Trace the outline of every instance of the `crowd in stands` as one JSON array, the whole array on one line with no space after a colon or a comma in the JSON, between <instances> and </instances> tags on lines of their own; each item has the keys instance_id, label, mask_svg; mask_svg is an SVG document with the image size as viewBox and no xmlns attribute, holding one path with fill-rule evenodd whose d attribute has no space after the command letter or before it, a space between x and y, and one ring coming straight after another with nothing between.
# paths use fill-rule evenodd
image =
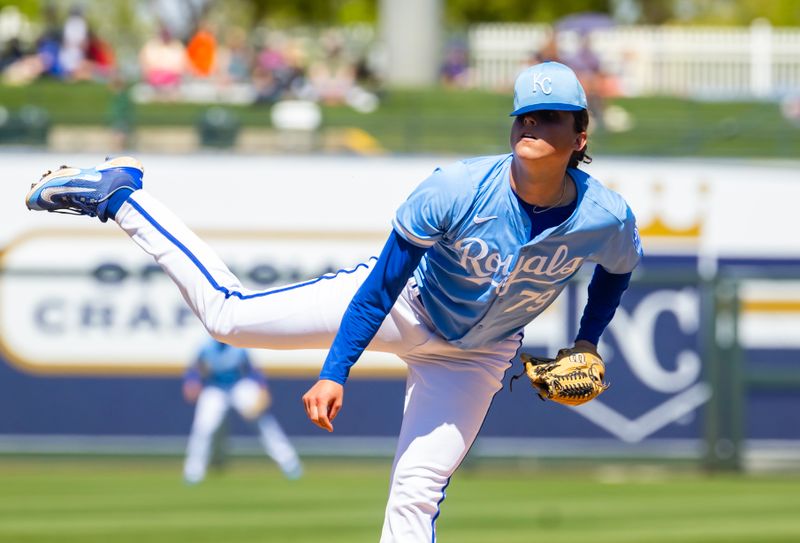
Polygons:
<instances>
[{"instance_id":1,"label":"crowd in stands","mask_svg":"<svg viewBox=\"0 0 800 543\"><path fill-rule=\"evenodd\" d=\"M251 31L235 26L219 29L206 20L200 20L191 34L182 39L174 35L167 24L161 24L142 44L138 52L136 76L130 91L135 101L177 101L239 103L271 103L288 99L308 100L331 105L348 105L360 111L369 112L377 107L380 84L364 52L354 50L340 32L331 30L314 40L302 39L281 31ZM96 80L114 84L122 75L112 44L100 38L81 9L73 8L61 22L51 7L45 11L43 29L34 43L26 47L20 38L15 36L0 45L0 76L4 84L23 85L40 78L49 78L66 81ZM130 78L130 66L124 66L126 79Z\"/></svg>"},{"instance_id":2,"label":"crowd in stands","mask_svg":"<svg viewBox=\"0 0 800 543\"><path fill-rule=\"evenodd\" d=\"M12 36L0 51L0 72L5 83L18 85L28 83L40 77L48 77L76 81L111 77L115 62L114 53L112 48L106 41L102 40L90 25L80 7L73 7L60 25L54 8L50 5L44 12L44 25L43 30L32 47L25 47L20 36Z\"/></svg>"},{"instance_id":3,"label":"crowd in stands","mask_svg":"<svg viewBox=\"0 0 800 543\"><path fill-rule=\"evenodd\" d=\"M229 26L221 28L200 17L191 32L185 37L176 37L167 24L161 24L144 39L136 58L125 58L126 79L130 79L130 64L135 66L135 81L129 82L133 102L169 101L246 104L271 103L293 99L333 105L345 104L363 112L373 111L378 105L380 83L368 60L367 44L350 44L341 31L329 30L313 37L294 35L290 32ZM17 36L0 43L0 74L4 83L20 85L44 77L68 81L92 80L107 81L116 89L120 84L120 67L111 43L100 37L81 8L73 8L60 20L51 3L47 5L39 38L26 48ZM580 46L565 53L560 48L558 29L554 27L550 38L520 65L520 69L530 64L547 60L559 61L573 67L582 82L598 127L603 128L606 96L613 95L613 78L604 72L600 61L591 46L589 33L580 34ZM446 43L443 53L440 81L446 87L468 88L472 85L468 43L462 40Z\"/></svg>"}]
</instances>

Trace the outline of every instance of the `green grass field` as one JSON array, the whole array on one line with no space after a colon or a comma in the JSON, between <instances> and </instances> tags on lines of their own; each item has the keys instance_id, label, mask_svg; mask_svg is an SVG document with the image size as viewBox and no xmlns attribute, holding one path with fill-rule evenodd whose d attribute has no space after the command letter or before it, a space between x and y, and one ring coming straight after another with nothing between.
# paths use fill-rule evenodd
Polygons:
<instances>
[{"instance_id":1,"label":"green grass field","mask_svg":"<svg viewBox=\"0 0 800 543\"><path fill-rule=\"evenodd\" d=\"M790 123L781 116L779 104L772 102L714 102L664 97L619 98L612 101L630 114L634 126L628 131L616 133L597 131L590 135L590 154L695 157L715 156L724 157L795 158L800 144L800 125ZM431 153L486 154L507 152L510 121L511 94L434 88L423 90L391 90L386 93L377 111L369 114L358 113L348 107L323 107L323 128L356 127L370 133L386 151L401 153ZM46 109L54 125L107 125L111 117L113 94L106 86L93 83L68 84L51 81L41 81L26 87L0 86L0 105L13 112L27 104ZM209 106L201 104L162 104L136 105L134 118L137 126L195 126ZM244 126L270 128L270 110L268 105L228 107Z\"/></svg>"},{"instance_id":2,"label":"green grass field","mask_svg":"<svg viewBox=\"0 0 800 543\"><path fill-rule=\"evenodd\" d=\"M38 459L0 458L0 541L17 543L62 542L87 543L191 543L300 542L352 543L377 541L380 533L389 465L388 461L309 461L305 478L287 482L267 460L234 458L225 472L211 474L205 483L190 488L181 484L179 459L139 460L113 459ZM800 476L713 476L656 469L539 469L470 464L461 469L448 489L437 526L440 543L508 543L538 541L557 543L588 541L593 543L724 542L771 543L800 541Z\"/></svg>"}]
</instances>

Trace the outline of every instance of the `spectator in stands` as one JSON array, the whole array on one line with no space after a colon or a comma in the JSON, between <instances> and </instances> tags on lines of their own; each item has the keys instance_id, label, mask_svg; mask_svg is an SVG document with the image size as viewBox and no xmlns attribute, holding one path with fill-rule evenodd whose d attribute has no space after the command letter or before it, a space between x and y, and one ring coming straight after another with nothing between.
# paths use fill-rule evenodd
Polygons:
<instances>
[{"instance_id":1,"label":"spectator in stands","mask_svg":"<svg viewBox=\"0 0 800 543\"><path fill-rule=\"evenodd\" d=\"M61 77L64 73L60 59L60 50L61 46L60 37L60 33L45 32L37 41L36 52L36 59L40 66L38 71L41 75L57 77Z\"/></svg>"},{"instance_id":2,"label":"spectator in stands","mask_svg":"<svg viewBox=\"0 0 800 543\"><path fill-rule=\"evenodd\" d=\"M309 82L318 100L327 105L340 105L346 103L346 97L355 84L355 65L345 55L343 38L337 33L329 32L322 36L323 49L323 56L311 65L308 72Z\"/></svg>"},{"instance_id":3,"label":"spectator in stands","mask_svg":"<svg viewBox=\"0 0 800 543\"><path fill-rule=\"evenodd\" d=\"M591 34L583 34L581 38L581 44L575 54L565 59L565 63L573 69L585 90L590 113L599 130L605 127L603 120L605 108L605 78L599 58L592 48Z\"/></svg>"},{"instance_id":4,"label":"spectator in stands","mask_svg":"<svg viewBox=\"0 0 800 543\"><path fill-rule=\"evenodd\" d=\"M231 28L227 31L223 45L218 48L217 61L220 79L223 84L249 82L251 78L252 67L253 63L253 52L248 44L247 37L247 33L244 28L236 26Z\"/></svg>"},{"instance_id":5,"label":"spectator in stands","mask_svg":"<svg viewBox=\"0 0 800 543\"><path fill-rule=\"evenodd\" d=\"M558 62L563 62L559 53L558 40L558 34L555 29L550 29L545 42L540 48L532 52L530 56L523 65L523 68L536 64L549 61Z\"/></svg>"},{"instance_id":6,"label":"spectator in stands","mask_svg":"<svg viewBox=\"0 0 800 543\"><path fill-rule=\"evenodd\" d=\"M316 96L309 89L309 85L306 75L306 55L304 50L298 42L287 38L281 35L271 35L265 42L265 47L258 53L253 75L253 83L256 89L258 102L273 103L286 98L316 100Z\"/></svg>"},{"instance_id":7,"label":"spectator in stands","mask_svg":"<svg viewBox=\"0 0 800 543\"><path fill-rule=\"evenodd\" d=\"M25 55L22 46L18 37L13 37L8 41L0 54L0 73L7 67L23 58Z\"/></svg>"},{"instance_id":8,"label":"spectator in stands","mask_svg":"<svg viewBox=\"0 0 800 543\"><path fill-rule=\"evenodd\" d=\"M43 14L44 29L41 35L37 41L36 50L36 54L41 64L41 74L56 77L61 77L63 72L59 58L59 53L62 41L62 28L59 23L58 12L53 2L49 2L44 5Z\"/></svg>"},{"instance_id":9,"label":"spectator in stands","mask_svg":"<svg viewBox=\"0 0 800 543\"><path fill-rule=\"evenodd\" d=\"M466 44L457 42L448 45L445 50L444 59L440 72L440 81L444 86L449 87L463 88L469 86L469 71L468 52Z\"/></svg>"},{"instance_id":10,"label":"spectator in stands","mask_svg":"<svg viewBox=\"0 0 800 543\"><path fill-rule=\"evenodd\" d=\"M63 71L64 77L69 78L77 77L81 78L87 51L89 38L89 28L88 23L84 15L82 7L76 5L71 8L69 15L64 23L61 41L61 46L59 50L59 62Z\"/></svg>"},{"instance_id":11,"label":"spectator in stands","mask_svg":"<svg viewBox=\"0 0 800 543\"><path fill-rule=\"evenodd\" d=\"M158 34L146 41L139 54L140 65L144 82L156 90L166 95L174 95L180 85L186 66L186 53L183 44L172 36L168 28L162 24Z\"/></svg>"},{"instance_id":12,"label":"spectator in stands","mask_svg":"<svg viewBox=\"0 0 800 543\"><path fill-rule=\"evenodd\" d=\"M113 49L109 42L104 40L89 26L87 51L86 52L86 60L89 68L94 78L108 80L113 74L115 67L115 57Z\"/></svg>"},{"instance_id":13,"label":"spectator in stands","mask_svg":"<svg viewBox=\"0 0 800 543\"><path fill-rule=\"evenodd\" d=\"M209 24L205 21L201 21L196 31L190 39L186 47L186 51L190 72L196 77L203 78L207 78L212 75L216 67L217 45L216 38Z\"/></svg>"},{"instance_id":14,"label":"spectator in stands","mask_svg":"<svg viewBox=\"0 0 800 543\"><path fill-rule=\"evenodd\" d=\"M115 62L113 50L110 44L101 39L97 33L90 27L88 27L86 45L81 62L73 67L68 78L74 81L79 80L99 80L106 81L110 78L115 67Z\"/></svg>"},{"instance_id":15,"label":"spectator in stands","mask_svg":"<svg viewBox=\"0 0 800 543\"><path fill-rule=\"evenodd\" d=\"M286 44L283 52L285 60L285 65L284 69L280 75L281 84L285 90L285 95L291 98L309 99L313 97L313 93L307 75L307 54L300 42L296 40L289 40Z\"/></svg>"},{"instance_id":16,"label":"spectator in stands","mask_svg":"<svg viewBox=\"0 0 800 543\"><path fill-rule=\"evenodd\" d=\"M282 49L284 41L282 36L275 34L267 37L264 41L264 47L257 55L252 77L256 91L258 102L273 103L281 99L285 90L281 75L288 65Z\"/></svg>"},{"instance_id":17,"label":"spectator in stands","mask_svg":"<svg viewBox=\"0 0 800 543\"><path fill-rule=\"evenodd\" d=\"M6 64L2 70L3 82L10 85L25 85L43 76L61 77L62 73L59 56L60 43L55 39L56 35L45 33L39 39L36 44L36 49L34 53L22 56Z\"/></svg>"},{"instance_id":18,"label":"spectator in stands","mask_svg":"<svg viewBox=\"0 0 800 543\"><path fill-rule=\"evenodd\" d=\"M368 51L364 51L355 64L355 72L356 84L366 92L372 93L378 100L384 93L383 83L378 70L375 64L375 58L370 55Z\"/></svg>"}]
</instances>

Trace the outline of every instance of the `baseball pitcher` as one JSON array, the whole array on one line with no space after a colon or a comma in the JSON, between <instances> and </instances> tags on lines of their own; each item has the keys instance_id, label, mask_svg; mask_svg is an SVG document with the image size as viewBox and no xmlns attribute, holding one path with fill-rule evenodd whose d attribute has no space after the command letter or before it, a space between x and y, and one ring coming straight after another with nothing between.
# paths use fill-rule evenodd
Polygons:
<instances>
[{"instance_id":1,"label":"baseball pitcher","mask_svg":"<svg viewBox=\"0 0 800 543\"><path fill-rule=\"evenodd\" d=\"M143 167L132 157L115 158L91 169L65 168L45 175L29 192L26 201L30 209L77 213L114 221L145 251L153 256L180 289L183 297L214 338L236 346L281 349L313 348L330 349L318 380L302 398L310 421L329 432L342 407L349 370L365 349L394 353L409 366L403 420L392 470L381 542L434 542L438 516L448 483L475 439L489 407L521 345L523 329L551 304L583 265L592 265L594 270L577 338L553 361L542 363L528 359L531 382L542 397L572 405L590 400L605 389L604 367L595 346L615 311L642 254L634 216L624 199L578 168L587 161L588 114L585 93L573 71L558 62L546 62L524 69L515 82L509 153L461 160L434 170L396 211L385 247L377 258L315 279L264 291L246 290L216 254L163 205L142 188Z\"/></svg>"}]
</instances>

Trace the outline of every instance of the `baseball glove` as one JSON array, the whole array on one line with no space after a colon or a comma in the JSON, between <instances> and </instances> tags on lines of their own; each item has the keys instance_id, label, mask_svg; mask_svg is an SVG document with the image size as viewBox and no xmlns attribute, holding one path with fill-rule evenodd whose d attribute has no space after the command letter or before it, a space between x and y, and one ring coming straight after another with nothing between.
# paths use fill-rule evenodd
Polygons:
<instances>
[{"instance_id":1,"label":"baseball glove","mask_svg":"<svg viewBox=\"0 0 800 543\"><path fill-rule=\"evenodd\" d=\"M512 381L526 373L529 378L533 387L543 401L547 399L563 404L574 406L583 404L595 398L610 386L604 379L605 367L601 358L594 353L569 349L561 349L555 359L535 357L522 352L521 359L524 365L524 371L518 375L512 377Z\"/></svg>"},{"instance_id":2,"label":"baseball glove","mask_svg":"<svg viewBox=\"0 0 800 543\"><path fill-rule=\"evenodd\" d=\"M238 381L231 391L231 401L235 409L247 420L255 420L270 406L271 398L268 389L251 378L245 378Z\"/></svg>"}]
</instances>

